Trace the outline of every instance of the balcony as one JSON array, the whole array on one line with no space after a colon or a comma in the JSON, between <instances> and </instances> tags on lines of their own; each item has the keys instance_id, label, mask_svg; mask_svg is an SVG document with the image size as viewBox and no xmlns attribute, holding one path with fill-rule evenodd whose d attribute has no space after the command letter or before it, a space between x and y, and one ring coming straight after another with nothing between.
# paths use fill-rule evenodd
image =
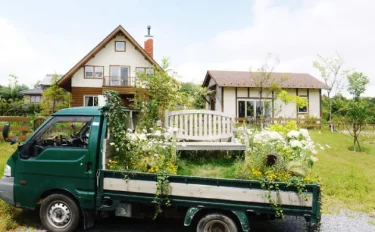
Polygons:
<instances>
[{"instance_id":1,"label":"balcony","mask_svg":"<svg viewBox=\"0 0 375 232\"><path fill-rule=\"evenodd\" d=\"M136 87L136 85L137 77L130 77L112 76L104 76L103 81L103 87Z\"/></svg>"}]
</instances>

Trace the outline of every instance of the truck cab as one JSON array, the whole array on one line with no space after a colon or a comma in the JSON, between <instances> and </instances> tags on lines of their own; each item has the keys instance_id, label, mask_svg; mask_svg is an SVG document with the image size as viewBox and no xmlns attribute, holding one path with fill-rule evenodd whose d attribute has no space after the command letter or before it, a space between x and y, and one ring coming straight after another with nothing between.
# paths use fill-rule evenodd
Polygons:
<instances>
[{"instance_id":1,"label":"truck cab","mask_svg":"<svg viewBox=\"0 0 375 232\"><path fill-rule=\"evenodd\" d=\"M0 181L0 198L13 206L26 209L34 210L38 202L51 196L60 194L68 197L79 205L81 209L90 210L95 210L96 174L98 167L98 152L101 146L100 139L103 123L103 117L98 107L67 108L56 113L42 124L26 141L22 143L9 159L5 168L4 176ZM72 213L79 213L70 208L67 203L60 200L52 200L50 204L46 206L47 215L40 215L55 227L50 229L64 229L71 223L76 223L72 219ZM5 130L3 138L7 137Z\"/></svg>"}]
</instances>

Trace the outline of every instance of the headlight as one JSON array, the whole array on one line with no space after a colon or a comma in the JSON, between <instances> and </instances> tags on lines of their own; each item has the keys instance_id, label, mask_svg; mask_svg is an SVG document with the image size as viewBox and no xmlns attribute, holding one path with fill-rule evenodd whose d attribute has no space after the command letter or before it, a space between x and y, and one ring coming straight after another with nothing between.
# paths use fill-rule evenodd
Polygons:
<instances>
[{"instance_id":1,"label":"headlight","mask_svg":"<svg viewBox=\"0 0 375 232\"><path fill-rule=\"evenodd\" d=\"M6 165L4 171L4 176L9 177L11 176L11 167L8 165Z\"/></svg>"}]
</instances>

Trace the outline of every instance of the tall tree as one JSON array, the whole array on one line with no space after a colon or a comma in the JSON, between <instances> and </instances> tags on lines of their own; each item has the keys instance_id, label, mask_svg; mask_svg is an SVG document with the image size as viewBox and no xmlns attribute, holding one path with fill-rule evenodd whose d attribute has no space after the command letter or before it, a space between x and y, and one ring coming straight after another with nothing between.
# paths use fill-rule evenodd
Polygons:
<instances>
[{"instance_id":1,"label":"tall tree","mask_svg":"<svg viewBox=\"0 0 375 232\"><path fill-rule=\"evenodd\" d=\"M333 131L332 116L332 99L333 95L341 92L343 85L344 78L347 72L342 70L344 63L343 59L337 54L337 58L325 58L318 54L318 60L313 62L313 66L319 71L327 87L327 95L329 103L329 118L331 131Z\"/></svg>"},{"instance_id":2,"label":"tall tree","mask_svg":"<svg viewBox=\"0 0 375 232\"><path fill-rule=\"evenodd\" d=\"M40 104L41 104L41 109L42 109L41 113L44 115L50 115L59 110L65 108L69 107L70 103L70 94L60 87L59 87L57 83L60 77L56 74L54 74L51 79L51 86L45 90L43 92L43 98Z\"/></svg>"},{"instance_id":3,"label":"tall tree","mask_svg":"<svg viewBox=\"0 0 375 232\"><path fill-rule=\"evenodd\" d=\"M353 95L353 99L359 99L361 94L365 92L366 88L366 86L369 82L369 80L367 76L363 75L363 73L359 72L355 72L347 76L349 85L348 89L349 93Z\"/></svg>"},{"instance_id":4,"label":"tall tree","mask_svg":"<svg viewBox=\"0 0 375 232\"><path fill-rule=\"evenodd\" d=\"M349 101L347 109L346 117L347 123L347 128L350 134L353 138L353 150L357 152L357 145L360 152L362 150L359 141L359 136L370 117L371 113L369 107L368 101L360 98L360 95L365 92L366 86L369 82L369 79L361 73L354 72L356 73L351 74L347 76L349 85L347 90L353 95L353 99ZM348 124L350 124L350 128Z\"/></svg>"},{"instance_id":5,"label":"tall tree","mask_svg":"<svg viewBox=\"0 0 375 232\"><path fill-rule=\"evenodd\" d=\"M272 74L274 70L280 62L278 58L274 58L271 54L268 54L266 59L264 63L258 68L256 72L252 72L250 69L250 80L255 84L253 85L257 88L259 101L261 105L259 106L260 114L256 116L259 117L261 126L262 129L264 126L264 120L267 116L267 110L270 106L269 103L264 101L265 98L270 98L270 95L273 101L275 97L279 94L281 90L280 86L281 82L288 78L286 77L276 78ZM272 109L272 114L274 114L274 109Z\"/></svg>"}]
</instances>

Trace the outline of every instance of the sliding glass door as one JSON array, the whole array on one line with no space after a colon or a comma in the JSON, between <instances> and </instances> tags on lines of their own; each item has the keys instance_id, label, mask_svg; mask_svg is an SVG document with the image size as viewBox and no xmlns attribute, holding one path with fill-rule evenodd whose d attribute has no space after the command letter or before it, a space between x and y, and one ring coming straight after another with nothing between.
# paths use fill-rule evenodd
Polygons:
<instances>
[{"instance_id":1,"label":"sliding glass door","mask_svg":"<svg viewBox=\"0 0 375 232\"><path fill-rule=\"evenodd\" d=\"M130 86L129 69L129 67L127 66L110 66L110 85L119 86Z\"/></svg>"},{"instance_id":2,"label":"sliding glass door","mask_svg":"<svg viewBox=\"0 0 375 232\"><path fill-rule=\"evenodd\" d=\"M271 100L263 100L262 102L258 100L250 99L245 99L241 100L238 100L237 105L237 116L241 118L250 118L254 119L259 118L263 115L266 117L271 117L272 113L272 111Z\"/></svg>"}]
</instances>

